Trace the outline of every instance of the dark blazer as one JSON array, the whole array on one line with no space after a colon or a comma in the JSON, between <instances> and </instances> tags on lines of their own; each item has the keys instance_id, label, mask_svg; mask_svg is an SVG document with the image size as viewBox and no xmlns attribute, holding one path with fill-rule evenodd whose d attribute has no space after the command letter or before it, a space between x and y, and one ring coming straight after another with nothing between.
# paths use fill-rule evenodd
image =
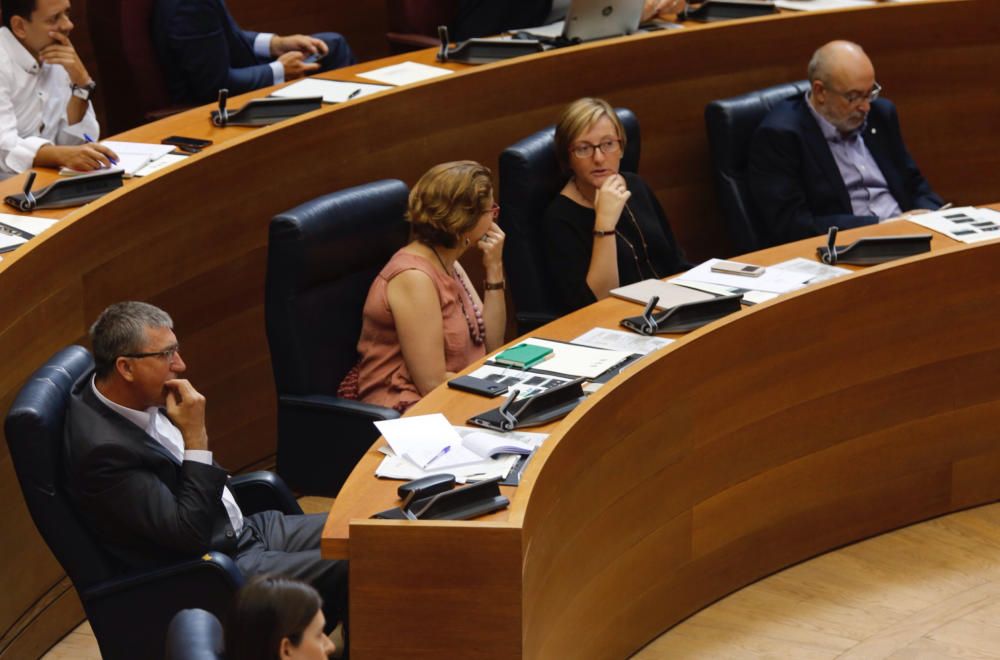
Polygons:
<instances>
[{"instance_id":1,"label":"dark blazer","mask_svg":"<svg viewBox=\"0 0 1000 660\"><path fill-rule=\"evenodd\" d=\"M785 242L825 233L831 225L844 229L878 223L876 216L854 216L849 195L833 156L803 94L776 105L757 129L752 139L748 171L749 184L759 217L776 242ZM942 201L921 174L904 144L895 106L887 99L878 99L871 104L863 139L886 180L889 190L903 211L919 208L938 209Z\"/></svg>"},{"instance_id":2,"label":"dark blazer","mask_svg":"<svg viewBox=\"0 0 1000 660\"><path fill-rule=\"evenodd\" d=\"M220 467L189 461L177 462L173 455L137 426L100 402L91 389L92 372L88 372L74 385L66 419L65 458L68 491L81 514L104 547L127 567L136 568L196 557L212 549L235 556L237 539L221 499L228 476Z\"/></svg>"},{"instance_id":3,"label":"dark blazer","mask_svg":"<svg viewBox=\"0 0 1000 660\"><path fill-rule=\"evenodd\" d=\"M227 88L231 96L273 84L273 73L268 63L271 59L261 59L254 54L253 43L258 33L239 29L223 0L156 0L152 20L153 40L165 72L170 96L174 103L204 103L216 100L219 88Z\"/></svg>"}]
</instances>

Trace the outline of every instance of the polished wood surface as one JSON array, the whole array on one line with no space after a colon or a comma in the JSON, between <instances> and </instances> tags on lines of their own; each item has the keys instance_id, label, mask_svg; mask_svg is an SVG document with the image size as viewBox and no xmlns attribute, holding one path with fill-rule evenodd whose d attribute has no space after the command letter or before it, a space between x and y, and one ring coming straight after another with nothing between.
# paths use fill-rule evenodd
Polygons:
<instances>
[{"instance_id":1,"label":"polished wood surface","mask_svg":"<svg viewBox=\"0 0 1000 660\"><path fill-rule=\"evenodd\" d=\"M396 176L412 184L432 163L470 157L494 167L501 149L553 120L564 103L584 94L599 94L636 111L644 129L642 171L672 219L678 237L692 259L728 252L715 204L702 121L703 105L713 99L800 77L809 53L817 44L838 35L864 42L875 60L881 82L899 107L909 146L938 192L960 204L994 199L1000 170L1000 134L994 129L1000 47L993 32L1000 6L987 0L938 1L818 15L792 15L614 40L481 67L454 66L456 75L332 107L268 128L212 128L205 107L129 132L122 138L155 141L172 134L208 137L218 144L171 170L127 183L126 188L79 209L40 213L64 219L53 231L0 261L0 284L5 292L0 312L0 408L5 411L30 372L63 345L83 340L87 326L109 302L132 297L158 303L174 316L193 380L206 396L213 447L220 461L235 471L273 454L275 419L274 392L263 323L263 286L267 224L272 215L323 193L379 178ZM0 654L14 656L28 626L41 623L48 613L27 614L61 583L62 573L33 529L6 456L5 443L0 445L0 511L5 521L1 542L13 559L2 572L5 584L13 585L0 607ZM3 194L20 189L23 175L0 184Z\"/></svg>"},{"instance_id":2,"label":"polished wood surface","mask_svg":"<svg viewBox=\"0 0 1000 660\"><path fill-rule=\"evenodd\" d=\"M793 567L755 583L710 606L654 640L634 656L635 660L676 660L788 658L799 660L896 660L1000 657L1000 504L990 504L920 523L843 548ZM90 626L85 622L45 655L42 660L101 660Z\"/></svg>"},{"instance_id":3,"label":"polished wood surface","mask_svg":"<svg viewBox=\"0 0 1000 660\"><path fill-rule=\"evenodd\" d=\"M684 336L614 379L550 430L552 434L527 469L507 511L482 522L441 523L368 521L369 514L393 505L395 484L372 477L380 456L373 450L363 459L334 504L324 535L324 553L351 558L352 650L353 657L441 657L462 651L475 621L459 628L448 625L469 609L469 592L450 593L449 586L475 584L478 615L492 622L483 631L480 657L510 657L486 640L520 638L522 657L624 657L704 606L761 577L828 550L900 526L1000 498L1000 453L994 421L1000 409L1000 340L991 330L1000 320L1000 284L994 276L1000 241L963 248L935 235L933 253L875 267L750 308ZM608 299L538 330L536 336L567 340L597 325L614 328L618 319L638 312L638 305ZM496 403L439 388L413 408L413 414L442 410L454 424ZM520 547L521 573L494 596L490 579L507 568L496 554L496 546ZM768 264L794 255L815 255L818 238L747 256L749 262ZM446 580L456 564L482 572L480 583ZM867 231L874 235L922 230L909 223L891 223ZM388 622L404 621L414 634L384 635ZM520 602L509 603L510 584L520 584ZM408 609L414 600L427 604L417 615ZM842 235L845 242L866 232L858 230Z\"/></svg>"}]
</instances>

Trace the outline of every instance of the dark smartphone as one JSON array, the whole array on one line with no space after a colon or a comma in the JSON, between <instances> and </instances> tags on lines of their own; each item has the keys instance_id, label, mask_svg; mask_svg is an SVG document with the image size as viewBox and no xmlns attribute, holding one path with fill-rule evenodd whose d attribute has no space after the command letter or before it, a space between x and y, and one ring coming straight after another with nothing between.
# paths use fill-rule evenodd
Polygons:
<instances>
[{"instance_id":1,"label":"dark smartphone","mask_svg":"<svg viewBox=\"0 0 1000 660\"><path fill-rule=\"evenodd\" d=\"M214 143L210 140L180 136L171 136L161 140L161 144L167 144L175 146L184 151L190 153L196 153L204 148Z\"/></svg>"},{"instance_id":2,"label":"dark smartphone","mask_svg":"<svg viewBox=\"0 0 1000 660\"><path fill-rule=\"evenodd\" d=\"M317 62L322 56L318 53L314 53L304 57L302 61L305 64L309 64Z\"/></svg>"},{"instance_id":3,"label":"dark smartphone","mask_svg":"<svg viewBox=\"0 0 1000 660\"><path fill-rule=\"evenodd\" d=\"M501 384L494 381L476 378L471 376L461 376L448 381L448 387L459 390L489 397L494 397L506 393L508 388L507 385Z\"/></svg>"}]
</instances>

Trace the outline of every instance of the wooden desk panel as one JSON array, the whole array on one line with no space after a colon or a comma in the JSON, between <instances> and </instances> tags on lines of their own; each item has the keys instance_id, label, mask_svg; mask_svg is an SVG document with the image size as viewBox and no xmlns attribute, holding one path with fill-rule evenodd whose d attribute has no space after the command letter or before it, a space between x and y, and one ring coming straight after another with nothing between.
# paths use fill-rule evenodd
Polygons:
<instances>
[{"instance_id":1,"label":"wooden desk panel","mask_svg":"<svg viewBox=\"0 0 1000 660\"><path fill-rule=\"evenodd\" d=\"M263 327L263 284L267 223L272 215L321 194L377 178L398 177L412 184L434 162L471 157L494 167L501 148L553 121L562 105L581 95L598 93L639 113L644 136L642 171L670 215L681 241L692 258L728 253L715 204L701 115L707 101L802 76L805 60L814 46L834 36L848 36L867 44L890 96L898 103L911 149L935 187L950 201L973 202L994 198L1000 170L1000 134L994 128L1000 46L993 33L1000 6L990 0L942 1L820 15L792 15L727 25L691 26L680 32L615 40L482 67L453 66L459 74L318 111L271 128L211 128L204 108L131 131L122 138L157 141L170 133L210 137L217 145L171 170L127 183L125 189L79 209L44 213L65 220L43 240L35 241L0 261L0 284L5 292L0 313L0 409L5 410L30 372L58 348L83 339L88 324L106 304L124 298L141 298L163 306L175 317L192 378L209 399L209 422L217 458L234 470L266 458L273 452L275 420L273 386ZM0 506L5 521L4 547L16 545L32 563L6 569L20 574L0 608L0 656L17 655L16 634L26 625L51 625L45 615L30 610L58 580L43 542L13 531L31 527L20 498L12 487ZM4 444L0 444L0 476L14 484ZM24 176L0 184L3 193L19 189ZM48 629L68 629L75 621L62 619ZM927 42L933 43L933 57L926 55Z\"/></svg>"},{"instance_id":2,"label":"wooden desk panel","mask_svg":"<svg viewBox=\"0 0 1000 660\"><path fill-rule=\"evenodd\" d=\"M372 478L378 455L366 456L335 503L324 536L324 553L348 546L352 565L352 653L362 658L408 649L407 658L452 654L465 648L451 628L437 624L460 616L467 603L440 588L447 583L423 578L419 566L451 559L406 554L411 541L419 549L444 524L464 559L496 524L521 537L521 620L513 619L507 601L493 598L488 585L478 585L478 610L512 623L502 638L521 638L523 657L623 657L698 609L760 577L822 552L883 531L1000 497L1000 448L995 420L1000 410L1000 339L993 330L1000 321L1000 285L995 276L1000 242L965 248L937 235L933 254L884 265L749 309L688 335L615 379L557 425L512 495L511 509L492 523L389 523L363 520L372 512L392 505L395 483ZM597 324L609 326L638 307L619 301L603 301L534 334L567 339ZM405 613L385 596L374 610L367 594L393 590L428 603L413 639L399 634L389 643L379 631ZM413 413L444 410L453 421L489 404L477 397L437 389ZM819 239L758 254L753 260L768 264L793 254L812 254ZM365 554L374 547L397 560L373 564ZM896 223L872 230L879 234L917 229ZM492 562L472 562L487 574ZM482 657L507 657L499 649ZM483 630L494 639L496 625Z\"/></svg>"}]
</instances>

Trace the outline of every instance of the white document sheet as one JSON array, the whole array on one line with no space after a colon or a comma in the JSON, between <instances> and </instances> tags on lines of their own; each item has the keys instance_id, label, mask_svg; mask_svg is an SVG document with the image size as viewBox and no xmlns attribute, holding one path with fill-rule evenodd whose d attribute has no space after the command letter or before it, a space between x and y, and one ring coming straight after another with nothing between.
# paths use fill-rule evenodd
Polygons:
<instances>
[{"instance_id":1,"label":"white document sheet","mask_svg":"<svg viewBox=\"0 0 1000 660\"><path fill-rule=\"evenodd\" d=\"M168 153L154 160L135 172L134 177L143 177L176 164L185 160L189 156L185 155Z\"/></svg>"},{"instance_id":2,"label":"white document sheet","mask_svg":"<svg viewBox=\"0 0 1000 660\"><path fill-rule=\"evenodd\" d=\"M702 282L744 289L770 292L775 293L784 293L801 288L810 277L810 274L771 267L766 268L764 274L758 277L751 277L712 272L710 267L721 259L711 259L674 278L675 282Z\"/></svg>"},{"instance_id":3,"label":"white document sheet","mask_svg":"<svg viewBox=\"0 0 1000 660\"><path fill-rule=\"evenodd\" d=\"M518 391L519 398L526 398L571 380L569 377L551 376L547 374L540 374L531 369L523 370L515 367L503 365L484 365L468 375L508 386L508 394L514 390ZM545 361L535 366L543 370Z\"/></svg>"},{"instance_id":4,"label":"white document sheet","mask_svg":"<svg viewBox=\"0 0 1000 660\"><path fill-rule=\"evenodd\" d=\"M832 10L871 6L877 4L874 0L775 0L775 6L781 9L796 11L809 11Z\"/></svg>"},{"instance_id":5,"label":"white document sheet","mask_svg":"<svg viewBox=\"0 0 1000 660\"><path fill-rule=\"evenodd\" d=\"M4 224L19 230L36 236L53 226L58 222L57 220L46 218L0 213L0 223Z\"/></svg>"},{"instance_id":6,"label":"white document sheet","mask_svg":"<svg viewBox=\"0 0 1000 660\"><path fill-rule=\"evenodd\" d=\"M170 145L116 141L101 141L100 143L115 152L119 158L118 164L108 170L121 169L125 178L135 176L136 172L142 169L152 162L174 150L174 146ZM64 176L73 176L86 173L63 167L59 173Z\"/></svg>"},{"instance_id":7,"label":"white document sheet","mask_svg":"<svg viewBox=\"0 0 1000 660\"><path fill-rule=\"evenodd\" d=\"M374 422L376 426L396 455L411 460L418 468L424 468L436 458L448 452L452 446L461 445L461 438L448 421L441 413L417 416Z\"/></svg>"},{"instance_id":8,"label":"white document sheet","mask_svg":"<svg viewBox=\"0 0 1000 660\"><path fill-rule=\"evenodd\" d=\"M553 357L538 365L539 369L569 376L591 378L595 378L612 367L618 365L630 356L629 352L613 350L600 349L559 342L549 341L532 337L523 342L533 345L552 348L554 353Z\"/></svg>"},{"instance_id":9,"label":"white document sheet","mask_svg":"<svg viewBox=\"0 0 1000 660\"><path fill-rule=\"evenodd\" d=\"M634 333L599 327L595 327L572 340L572 343L599 348L646 355L675 341L674 339L652 336L648 337Z\"/></svg>"},{"instance_id":10,"label":"white document sheet","mask_svg":"<svg viewBox=\"0 0 1000 660\"><path fill-rule=\"evenodd\" d=\"M314 78L306 78L290 84L272 93L271 97L290 98L305 98L322 96L325 103L340 103L374 94L391 88L391 86L362 83L338 81Z\"/></svg>"},{"instance_id":11,"label":"white document sheet","mask_svg":"<svg viewBox=\"0 0 1000 660\"><path fill-rule=\"evenodd\" d=\"M384 67L359 74L359 77L390 85L405 85L454 73L449 69L422 64L410 61L406 61L399 64Z\"/></svg>"},{"instance_id":12,"label":"white document sheet","mask_svg":"<svg viewBox=\"0 0 1000 660\"><path fill-rule=\"evenodd\" d=\"M967 207L960 207L930 213L910 215L907 219L911 222L922 226L967 244L976 243L1000 237L1000 212L985 208Z\"/></svg>"},{"instance_id":13,"label":"white document sheet","mask_svg":"<svg viewBox=\"0 0 1000 660\"><path fill-rule=\"evenodd\" d=\"M841 267L831 266L818 261L800 257L788 260L774 265L769 268L773 269L775 268L808 276L808 279L804 282L808 284L813 284L845 275L849 275L852 271Z\"/></svg>"}]
</instances>

